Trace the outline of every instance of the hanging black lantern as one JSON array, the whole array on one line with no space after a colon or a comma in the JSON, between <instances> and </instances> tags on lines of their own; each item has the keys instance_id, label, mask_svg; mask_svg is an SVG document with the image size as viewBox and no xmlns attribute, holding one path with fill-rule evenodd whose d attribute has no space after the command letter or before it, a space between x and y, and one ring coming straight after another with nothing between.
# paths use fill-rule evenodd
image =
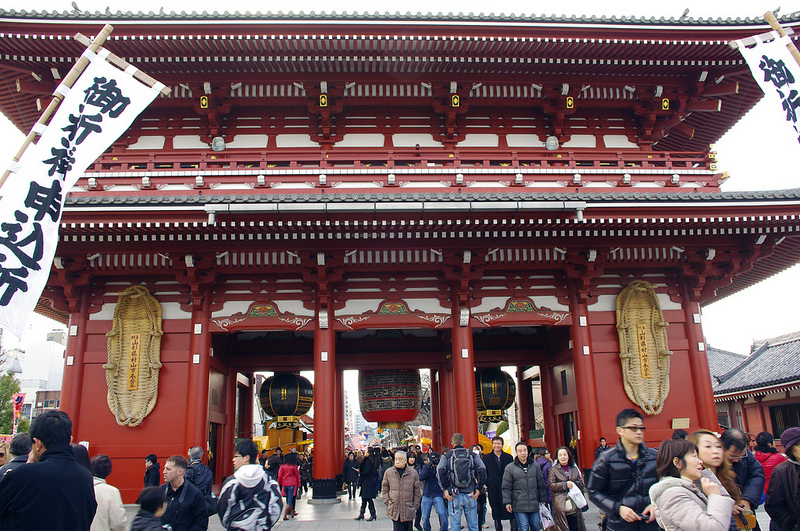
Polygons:
<instances>
[{"instance_id":1,"label":"hanging black lantern","mask_svg":"<svg viewBox=\"0 0 800 531\"><path fill-rule=\"evenodd\" d=\"M300 417L309 411L313 403L313 387L310 381L296 373L277 373L263 383L259 393L260 404L265 413L274 418L276 429L293 429L299 427Z\"/></svg>"},{"instance_id":2,"label":"hanging black lantern","mask_svg":"<svg viewBox=\"0 0 800 531\"><path fill-rule=\"evenodd\" d=\"M477 369L475 375L476 398L479 422L502 422L504 418L504 410L512 406L515 400L516 386L510 375L498 368Z\"/></svg>"}]
</instances>

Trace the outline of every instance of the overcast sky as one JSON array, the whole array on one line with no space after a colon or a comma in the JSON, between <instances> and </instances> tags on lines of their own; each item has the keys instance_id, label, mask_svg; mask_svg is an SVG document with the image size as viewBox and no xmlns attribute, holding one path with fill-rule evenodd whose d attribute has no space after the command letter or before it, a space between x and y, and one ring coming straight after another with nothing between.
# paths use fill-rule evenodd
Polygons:
<instances>
[{"instance_id":1,"label":"overcast sky","mask_svg":"<svg viewBox=\"0 0 800 531\"><path fill-rule=\"evenodd\" d=\"M174 0L168 3L151 0L139 0L134 4L137 10L158 12L163 5L167 11L244 11L367 12L478 13L552 15L583 15L680 17L688 6L690 17L717 18L762 17L766 10L781 7L782 15L800 11L800 1L788 3L777 0L757 0L746 2L712 1L676 3L664 2L616 1L597 2L564 0L554 3L495 0L489 2L473 0L458 1L406 0L397 5L364 0L333 1L293 0L289 3L233 1L219 2ZM783 114L762 101L716 145L721 169L729 172L731 177L723 186L724 191L796 188L800 163L800 144L786 131ZM707 341L711 346L742 353L748 352L752 341L800 330L800 313L796 309L800 294L800 267L796 266L788 271L704 309L703 324ZM0 115L0 165L10 159L21 143L23 136ZM12 2L6 0L4 9L72 11L71 1L28 0ZM105 11L108 5L119 6L118 2L75 0L79 9L86 11ZM45 333L54 325L53 321L32 320L32 327ZM14 343L11 334L6 334L5 341L8 347Z\"/></svg>"}]
</instances>

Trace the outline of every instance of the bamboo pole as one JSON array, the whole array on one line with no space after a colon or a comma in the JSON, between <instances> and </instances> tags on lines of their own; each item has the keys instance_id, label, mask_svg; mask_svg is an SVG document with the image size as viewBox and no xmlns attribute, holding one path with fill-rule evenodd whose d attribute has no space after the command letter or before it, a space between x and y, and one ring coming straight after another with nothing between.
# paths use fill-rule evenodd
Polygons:
<instances>
[{"instance_id":1,"label":"bamboo pole","mask_svg":"<svg viewBox=\"0 0 800 531\"><path fill-rule=\"evenodd\" d=\"M769 23L772 29L777 31L781 37L787 36L787 33L784 29L780 24L772 11L767 11L764 16L765 20ZM800 53L794 43L790 40L787 48L799 66L800 64Z\"/></svg>"},{"instance_id":2,"label":"bamboo pole","mask_svg":"<svg viewBox=\"0 0 800 531\"><path fill-rule=\"evenodd\" d=\"M62 84L67 87L71 88L89 64L89 59L82 55L63 79ZM36 124L47 125L63 99L63 95L54 91L50 104L41 114ZM96 53L113 30L113 26L106 24L94 39L88 46L89 50ZM30 144L34 141L38 134L34 130L34 126L28 134L19 150L13 158L14 163L19 161ZM10 169L6 169L0 178L0 189L4 184L11 173Z\"/></svg>"}]
</instances>

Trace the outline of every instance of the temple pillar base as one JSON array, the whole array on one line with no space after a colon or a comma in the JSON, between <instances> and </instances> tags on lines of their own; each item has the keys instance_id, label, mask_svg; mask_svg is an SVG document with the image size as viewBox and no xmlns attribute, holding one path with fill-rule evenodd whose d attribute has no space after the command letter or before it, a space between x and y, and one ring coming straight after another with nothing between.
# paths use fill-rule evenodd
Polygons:
<instances>
[{"instance_id":1,"label":"temple pillar base","mask_svg":"<svg viewBox=\"0 0 800 531\"><path fill-rule=\"evenodd\" d=\"M308 500L308 503L313 504L340 503L341 501L337 496L337 489L336 479L312 479L312 499Z\"/></svg>"}]
</instances>

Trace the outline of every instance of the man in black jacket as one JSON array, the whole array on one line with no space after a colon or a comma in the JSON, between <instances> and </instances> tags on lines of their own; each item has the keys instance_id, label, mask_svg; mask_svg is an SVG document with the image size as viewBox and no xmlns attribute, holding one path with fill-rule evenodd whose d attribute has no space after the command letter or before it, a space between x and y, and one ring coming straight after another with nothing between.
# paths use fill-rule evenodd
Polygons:
<instances>
[{"instance_id":1,"label":"man in black jacket","mask_svg":"<svg viewBox=\"0 0 800 531\"><path fill-rule=\"evenodd\" d=\"M5 474L0 481L0 530L7 531L26 529L57 531L89 531L97 506L91 472L77 463L70 447L72 423L67 414L61 411L51 410L36 417L31 424L29 433L32 439L31 455L36 462L25 464Z\"/></svg>"},{"instance_id":2,"label":"man in black jacket","mask_svg":"<svg viewBox=\"0 0 800 531\"><path fill-rule=\"evenodd\" d=\"M163 476L165 483L160 488L164 490L167 503L167 510L161 518L162 524L170 524L173 531L205 531L208 527L208 516L205 501L201 492L193 483L185 480L185 475L188 465L185 459L179 455L175 455L168 458L165 464Z\"/></svg>"},{"instance_id":3,"label":"man in black jacket","mask_svg":"<svg viewBox=\"0 0 800 531\"><path fill-rule=\"evenodd\" d=\"M645 427L641 413L632 409L624 409L616 417L616 431L619 437L616 447L601 454L594 464L587 486L590 499L607 515L607 529L611 531L658 531L653 508L649 498L649 488L658 481L656 466L656 450L647 448L643 442Z\"/></svg>"},{"instance_id":4,"label":"man in black jacket","mask_svg":"<svg viewBox=\"0 0 800 531\"><path fill-rule=\"evenodd\" d=\"M6 451L10 452L6 464L0 467L0 478L9 470L17 468L27 462L31 447L31 439L28 433L23 432L15 435L6 450Z\"/></svg>"},{"instance_id":5,"label":"man in black jacket","mask_svg":"<svg viewBox=\"0 0 800 531\"><path fill-rule=\"evenodd\" d=\"M483 460L486 470L486 476L487 496L492 512L492 516L496 531L503 531L502 520L510 520L511 524L511 530L516 531L516 520L506 509L503 505L502 492L502 480L504 471L507 466L514 461L511 455L503 451L503 447L504 441L502 437L496 436L492 438L492 452L484 455Z\"/></svg>"},{"instance_id":6,"label":"man in black jacket","mask_svg":"<svg viewBox=\"0 0 800 531\"><path fill-rule=\"evenodd\" d=\"M764 470L762 465L748 448L749 439L743 431L733 428L728 428L722 434L720 438L727 457L736 475L736 481L741 491L741 502L734 507L734 516L746 509L755 511L759 504L766 482ZM760 531L760 526L756 523L755 530Z\"/></svg>"},{"instance_id":7,"label":"man in black jacket","mask_svg":"<svg viewBox=\"0 0 800 531\"><path fill-rule=\"evenodd\" d=\"M156 454L148 454L145 460L146 471L144 477L144 487L149 487L151 486L156 487L160 485L160 477L158 460Z\"/></svg>"}]
</instances>

